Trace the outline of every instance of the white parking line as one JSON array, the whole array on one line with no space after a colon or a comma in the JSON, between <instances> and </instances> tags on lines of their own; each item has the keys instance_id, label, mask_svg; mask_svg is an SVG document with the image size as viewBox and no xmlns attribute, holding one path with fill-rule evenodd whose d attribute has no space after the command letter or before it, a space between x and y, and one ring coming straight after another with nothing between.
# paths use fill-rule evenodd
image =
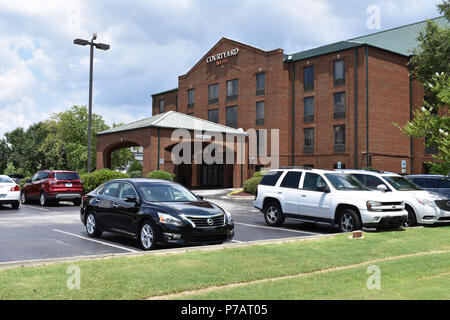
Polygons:
<instances>
[{"instance_id":1,"label":"white parking line","mask_svg":"<svg viewBox=\"0 0 450 320\"><path fill-rule=\"evenodd\" d=\"M259 228L267 229L284 231L289 232L299 233L315 235L319 235L322 233L315 233L306 231L296 230L284 228L275 227L265 226L256 225L244 223L236 222L233 223L235 224L252 227Z\"/></svg>"},{"instance_id":2,"label":"white parking line","mask_svg":"<svg viewBox=\"0 0 450 320\"><path fill-rule=\"evenodd\" d=\"M21 204L21 206L29 208L36 209L44 211L52 211L48 209L35 206L33 206Z\"/></svg>"},{"instance_id":3,"label":"white parking line","mask_svg":"<svg viewBox=\"0 0 450 320\"><path fill-rule=\"evenodd\" d=\"M243 241L233 240L231 240L231 242L240 243L245 243Z\"/></svg>"},{"instance_id":4,"label":"white parking line","mask_svg":"<svg viewBox=\"0 0 450 320\"><path fill-rule=\"evenodd\" d=\"M89 238L75 234L63 231L57 229L53 229L53 231L76 237L86 240L98 243L109 246L119 249L131 252L139 252L139 251L131 249L121 246L116 245L101 241Z\"/></svg>"}]
</instances>

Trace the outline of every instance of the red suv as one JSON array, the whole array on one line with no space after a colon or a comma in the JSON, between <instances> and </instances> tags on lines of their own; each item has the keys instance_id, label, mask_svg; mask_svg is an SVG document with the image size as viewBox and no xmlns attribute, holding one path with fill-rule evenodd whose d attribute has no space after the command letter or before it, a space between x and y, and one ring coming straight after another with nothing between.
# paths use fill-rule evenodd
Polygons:
<instances>
[{"instance_id":1,"label":"red suv","mask_svg":"<svg viewBox=\"0 0 450 320\"><path fill-rule=\"evenodd\" d=\"M22 185L21 198L21 203L24 204L31 200L38 200L42 206L47 206L50 202L57 203L60 201L71 201L74 205L79 206L81 203L81 198L84 193L83 185L78 173L74 171L52 170L44 170L36 173L30 180L26 180L26 184Z\"/></svg>"}]
</instances>

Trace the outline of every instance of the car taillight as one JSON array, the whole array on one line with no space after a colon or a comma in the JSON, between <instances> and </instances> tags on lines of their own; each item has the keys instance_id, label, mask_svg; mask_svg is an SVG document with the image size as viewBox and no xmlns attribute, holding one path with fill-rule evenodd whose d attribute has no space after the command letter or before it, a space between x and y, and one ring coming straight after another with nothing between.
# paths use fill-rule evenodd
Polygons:
<instances>
[{"instance_id":1,"label":"car taillight","mask_svg":"<svg viewBox=\"0 0 450 320\"><path fill-rule=\"evenodd\" d=\"M13 192L20 191L20 187L17 185L13 187L9 190Z\"/></svg>"}]
</instances>

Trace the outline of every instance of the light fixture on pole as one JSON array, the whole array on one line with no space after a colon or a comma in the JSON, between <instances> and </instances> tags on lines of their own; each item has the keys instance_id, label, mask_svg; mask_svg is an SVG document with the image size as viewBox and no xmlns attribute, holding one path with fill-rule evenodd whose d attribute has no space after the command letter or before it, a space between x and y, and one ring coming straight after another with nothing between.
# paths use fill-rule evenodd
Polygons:
<instances>
[{"instance_id":1,"label":"light fixture on pole","mask_svg":"<svg viewBox=\"0 0 450 320\"><path fill-rule=\"evenodd\" d=\"M94 47L101 50L108 50L110 47L110 45L101 43L93 43L97 39L97 35L98 34L94 33L91 41L86 40L82 39L75 39L74 44L85 46L86 45L90 45L90 62L89 85L89 104L88 127L88 158L87 171L91 173L91 137L92 115L92 95L93 73L93 57Z\"/></svg>"}]
</instances>

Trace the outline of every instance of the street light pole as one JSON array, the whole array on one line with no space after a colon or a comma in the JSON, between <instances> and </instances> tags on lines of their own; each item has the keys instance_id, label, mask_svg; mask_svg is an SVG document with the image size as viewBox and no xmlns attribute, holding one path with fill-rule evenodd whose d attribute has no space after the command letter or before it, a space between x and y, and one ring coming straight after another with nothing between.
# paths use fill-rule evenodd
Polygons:
<instances>
[{"instance_id":1,"label":"street light pole","mask_svg":"<svg viewBox=\"0 0 450 320\"><path fill-rule=\"evenodd\" d=\"M109 45L101 43L94 43L97 37L97 33L94 33L91 41L80 39L75 39L74 44L85 46L86 45L90 45L90 61L89 84L89 92L88 127L88 156L87 171L91 173L91 134L92 128L91 130L92 124L92 98L93 76L93 61L94 47L103 50L107 50L111 47Z\"/></svg>"}]
</instances>

